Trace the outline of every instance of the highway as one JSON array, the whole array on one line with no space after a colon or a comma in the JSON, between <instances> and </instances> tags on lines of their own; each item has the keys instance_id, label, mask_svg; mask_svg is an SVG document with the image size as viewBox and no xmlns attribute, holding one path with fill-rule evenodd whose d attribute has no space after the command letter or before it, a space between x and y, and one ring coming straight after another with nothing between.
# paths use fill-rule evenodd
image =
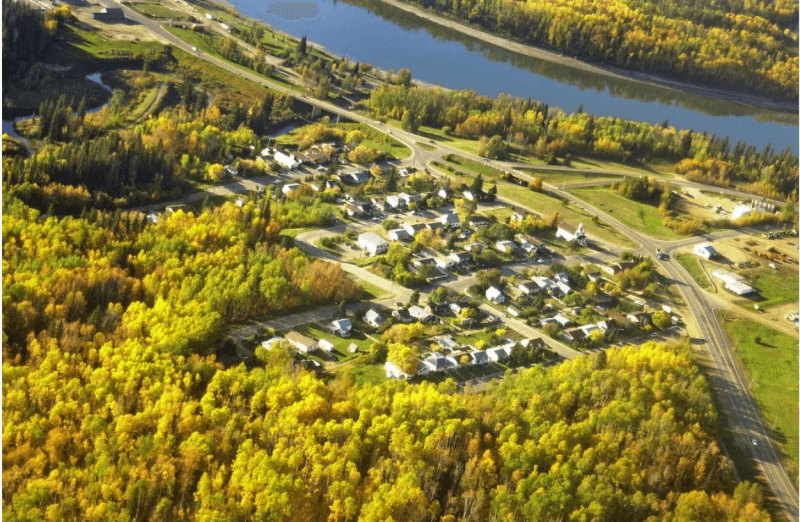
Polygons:
<instances>
[{"instance_id":1,"label":"highway","mask_svg":"<svg viewBox=\"0 0 800 522\"><path fill-rule=\"evenodd\" d=\"M717 388L729 403L727 417L742 448L748 448L765 481L771 488L777 501L789 520L798 521L798 491L782 467L778 454L771 441L769 426L762 417L740 373L721 325L697 284L677 262L657 261L663 271L676 282L704 337L715 366ZM139 15L121 4L109 1L122 9L129 18L141 24L163 39L182 49L219 67L329 112L386 132L386 127L365 116L324 101L312 99L288 89L284 86L239 68L207 54L195 52L190 45L178 39L161 27L160 23ZM547 190L596 215L641 245L638 252L655 257L656 248L669 252L681 245L697 242L698 237L673 242L657 241L632 229L613 217L579 200L556 186L545 184ZM445 154L452 153L483 163L485 158L436 142L430 142L437 149L429 152L416 144L426 138L392 127L391 134L413 151L409 161L419 166L427 165L432 161L442 161ZM580 172L569 167L546 166L511 163L492 162L493 166L512 173L519 178L530 180L533 176L517 170L522 167L557 171ZM679 180L668 180L675 187L691 186L696 188L749 198L754 196L729 189L710 187ZM378 281L375 274L343 262L344 269L385 289L386 280ZM628 172L591 170L592 174L635 175ZM310 254L328 257L324 251L308 244ZM713 235L719 237L740 233L740 231L724 231ZM393 293L398 294L401 290L394 284Z\"/></svg>"}]
</instances>

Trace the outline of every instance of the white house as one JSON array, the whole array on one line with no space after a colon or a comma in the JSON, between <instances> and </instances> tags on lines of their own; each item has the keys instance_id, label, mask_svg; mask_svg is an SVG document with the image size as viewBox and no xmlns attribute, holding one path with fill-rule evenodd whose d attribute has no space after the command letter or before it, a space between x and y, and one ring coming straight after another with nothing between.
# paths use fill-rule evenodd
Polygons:
<instances>
[{"instance_id":1,"label":"white house","mask_svg":"<svg viewBox=\"0 0 800 522\"><path fill-rule=\"evenodd\" d=\"M438 268L448 270L452 268L456 265L456 262L449 258L441 257L436 257L435 260L436 265Z\"/></svg>"},{"instance_id":2,"label":"white house","mask_svg":"<svg viewBox=\"0 0 800 522\"><path fill-rule=\"evenodd\" d=\"M297 169L300 164L296 157L292 154L286 154L280 151L276 151L274 154L274 160L282 166L288 169L293 170Z\"/></svg>"},{"instance_id":3,"label":"white house","mask_svg":"<svg viewBox=\"0 0 800 522\"><path fill-rule=\"evenodd\" d=\"M706 259L711 259L719 255L710 243L702 243L695 246L693 250L694 254Z\"/></svg>"},{"instance_id":4,"label":"white house","mask_svg":"<svg viewBox=\"0 0 800 522\"><path fill-rule=\"evenodd\" d=\"M748 215L752 212L752 208L748 205L737 205L731 213L730 220L735 221L740 218Z\"/></svg>"},{"instance_id":5,"label":"white house","mask_svg":"<svg viewBox=\"0 0 800 522\"><path fill-rule=\"evenodd\" d=\"M397 229L393 229L388 231L388 236L391 241L404 241L411 240L413 236L412 236L403 228L399 228Z\"/></svg>"},{"instance_id":6,"label":"white house","mask_svg":"<svg viewBox=\"0 0 800 522\"><path fill-rule=\"evenodd\" d=\"M327 325L327 329L331 332L341 337L346 338L351 335L352 327L352 323L350 319L345 318L332 321Z\"/></svg>"},{"instance_id":7,"label":"white house","mask_svg":"<svg viewBox=\"0 0 800 522\"><path fill-rule=\"evenodd\" d=\"M370 256L373 256L385 253L388 249L389 243L375 233L371 232L359 234L357 242L360 248L367 250L370 254Z\"/></svg>"},{"instance_id":8,"label":"white house","mask_svg":"<svg viewBox=\"0 0 800 522\"><path fill-rule=\"evenodd\" d=\"M492 302L497 304L505 302L505 297L502 293L500 289L499 289L494 286L490 286L485 292L486 298Z\"/></svg>"},{"instance_id":9,"label":"white house","mask_svg":"<svg viewBox=\"0 0 800 522\"><path fill-rule=\"evenodd\" d=\"M386 197L386 204L390 207L394 209L399 209L405 207L406 205L405 201L398 196L400 195L390 195Z\"/></svg>"},{"instance_id":10,"label":"white house","mask_svg":"<svg viewBox=\"0 0 800 522\"><path fill-rule=\"evenodd\" d=\"M509 305L507 309L509 315L513 316L514 317L520 317L522 312L520 309L512 305Z\"/></svg>"},{"instance_id":11,"label":"white house","mask_svg":"<svg viewBox=\"0 0 800 522\"><path fill-rule=\"evenodd\" d=\"M468 263L472 261L472 255L468 252L463 251L459 252L455 252L448 255L448 258L452 260L458 264Z\"/></svg>"},{"instance_id":12,"label":"white house","mask_svg":"<svg viewBox=\"0 0 800 522\"><path fill-rule=\"evenodd\" d=\"M712 274L713 277L723 282L726 289L737 295L745 295L755 292L754 288L744 282L744 280L739 276L726 270L720 269L715 269Z\"/></svg>"},{"instance_id":13,"label":"white house","mask_svg":"<svg viewBox=\"0 0 800 522\"><path fill-rule=\"evenodd\" d=\"M262 340L261 346L267 350L271 350L273 346L274 345L279 342L284 340L280 337L273 337L267 340L263 341Z\"/></svg>"},{"instance_id":14,"label":"white house","mask_svg":"<svg viewBox=\"0 0 800 522\"><path fill-rule=\"evenodd\" d=\"M550 292L557 288L556 283L551 279L545 277L539 276L532 277L532 281L538 286L541 291Z\"/></svg>"},{"instance_id":15,"label":"white house","mask_svg":"<svg viewBox=\"0 0 800 522\"><path fill-rule=\"evenodd\" d=\"M154 213L151 212L146 215L146 220L148 223L155 224L159 222L159 218L158 214Z\"/></svg>"},{"instance_id":16,"label":"white house","mask_svg":"<svg viewBox=\"0 0 800 522\"><path fill-rule=\"evenodd\" d=\"M474 351L469 354L470 360L470 365L477 365L486 364L490 362L489 357L485 351L481 350L479 351Z\"/></svg>"},{"instance_id":17,"label":"white house","mask_svg":"<svg viewBox=\"0 0 800 522\"><path fill-rule=\"evenodd\" d=\"M510 349L504 346L500 346L498 347L490 348L485 351L490 362L497 362L501 360L505 359L510 356Z\"/></svg>"},{"instance_id":18,"label":"white house","mask_svg":"<svg viewBox=\"0 0 800 522\"><path fill-rule=\"evenodd\" d=\"M411 237L415 237L417 233L426 228L426 225L423 223L416 223L412 224L407 222L403 227L406 231Z\"/></svg>"},{"instance_id":19,"label":"white house","mask_svg":"<svg viewBox=\"0 0 800 522\"><path fill-rule=\"evenodd\" d=\"M408 307L408 312L410 316L419 321L424 322L429 322L435 318L422 307L415 305Z\"/></svg>"},{"instance_id":20,"label":"white house","mask_svg":"<svg viewBox=\"0 0 800 522\"><path fill-rule=\"evenodd\" d=\"M298 183L289 183L291 184L287 184L282 187L282 194L287 195L291 192L300 188L300 184Z\"/></svg>"},{"instance_id":21,"label":"white house","mask_svg":"<svg viewBox=\"0 0 800 522\"><path fill-rule=\"evenodd\" d=\"M210 13L205 13L205 17L210 20L216 20L216 16Z\"/></svg>"},{"instance_id":22,"label":"white house","mask_svg":"<svg viewBox=\"0 0 800 522\"><path fill-rule=\"evenodd\" d=\"M506 253L512 253L517 249L517 245L512 241L498 241L495 245L496 249L501 252Z\"/></svg>"},{"instance_id":23,"label":"white house","mask_svg":"<svg viewBox=\"0 0 800 522\"><path fill-rule=\"evenodd\" d=\"M583 224L579 224L577 228L570 224L564 222L560 222L555 235L569 242L577 241L581 241L585 239L585 232Z\"/></svg>"},{"instance_id":24,"label":"white house","mask_svg":"<svg viewBox=\"0 0 800 522\"><path fill-rule=\"evenodd\" d=\"M449 213L443 214L439 217L439 221L442 225L447 226L451 228L455 228L459 226L460 222L458 216L455 212L447 212Z\"/></svg>"},{"instance_id":25,"label":"white house","mask_svg":"<svg viewBox=\"0 0 800 522\"><path fill-rule=\"evenodd\" d=\"M364 321L371 326L375 328L380 328L386 321L384 317L374 309L370 309L364 316Z\"/></svg>"},{"instance_id":26,"label":"white house","mask_svg":"<svg viewBox=\"0 0 800 522\"><path fill-rule=\"evenodd\" d=\"M387 378L393 378L397 379L401 378L404 379L408 379L412 376L408 374L399 369L394 363L387 361L384 365L385 372Z\"/></svg>"}]
</instances>

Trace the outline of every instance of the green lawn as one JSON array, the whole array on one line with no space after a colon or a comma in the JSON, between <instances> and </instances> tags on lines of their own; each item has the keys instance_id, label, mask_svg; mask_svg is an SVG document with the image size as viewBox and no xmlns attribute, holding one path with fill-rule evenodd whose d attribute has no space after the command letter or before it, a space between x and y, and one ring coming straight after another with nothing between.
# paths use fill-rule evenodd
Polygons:
<instances>
[{"instance_id":1,"label":"green lawn","mask_svg":"<svg viewBox=\"0 0 800 522\"><path fill-rule=\"evenodd\" d=\"M324 339L330 341L334 346L333 354L339 363L366 353L373 342L362 333L354 331L350 338L342 338L329 332L320 325L313 323L309 323L295 328L295 330L303 334L316 339ZM355 354L348 353L348 348L351 343L358 345L359 349Z\"/></svg>"},{"instance_id":2,"label":"green lawn","mask_svg":"<svg viewBox=\"0 0 800 522\"><path fill-rule=\"evenodd\" d=\"M186 18L185 16L181 16L176 12L161 5L153 3L125 2L123 3L138 12L152 18Z\"/></svg>"},{"instance_id":3,"label":"green lawn","mask_svg":"<svg viewBox=\"0 0 800 522\"><path fill-rule=\"evenodd\" d=\"M757 289L764 300L758 302L759 308L764 309L778 305L798 301L798 273L794 270L776 270L768 268L760 268L755 270L741 271L747 280ZM751 309L754 301L747 299L741 299L734 302L739 305Z\"/></svg>"},{"instance_id":4,"label":"green lawn","mask_svg":"<svg viewBox=\"0 0 800 522\"><path fill-rule=\"evenodd\" d=\"M382 364L364 363L358 363L351 366L350 372L358 385L372 384L376 385L386 380L386 374Z\"/></svg>"},{"instance_id":5,"label":"green lawn","mask_svg":"<svg viewBox=\"0 0 800 522\"><path fill-rule=\"evenodd\" d=\"M583 223L588 234L592 235L604 241L626 248L635 248L636 244L617 232L610 226L604 223L594 223L589 213L568 205L563 205L561 200L508 183L498 183L498 195L512 200L519 204L527 207L545 216L558 212L563 220L575 225Z\"/></svg>"},{"instance_id":6,"label":"green lawn","mask_svg":"<svg viewBox=\"0 0 800 522\"><path fill-rule=\"evenodd\" d=\"M334 127L345 129L347 131L358 130L362 132L366 137L361 144L386 153L399 159L403 159L411 156L411 150L402 143L387 134L381 132L365 124L357 123L344 123L342 124L335 124Z\"/></svg>"},{"instance_id":7,"label":"green lawn","mask_svg":"<svg viewBox=\"0 0 800 522\"><path fill-rule=\"evenodd\" d=\"M555 171L532 168L521 169L521 171L540 178L544 182L554 185L558 185L566 183L576 183L594 181L616 180L621 178L613 175L596 174L583 172Z\"/></svg>"},{"instance_id":8,"label":"green lawn","mask_svg":"<svg viewBox=\"0 0 800 522\"><path fill-rule=\"evenodd\" d=\"M798 476L798 378L798 340L758 323L730 316L723 319L723 323L748 374L748 382L751 382L751 390L760 406L763 415L773 430L773 440L783 452L787 469L796 483Z\"/></svg>"},{"instance_id":9,"label":"green lawn","mask_svg":"<svg viewBox=\"0 0 800 522\"><path fill-rule=\"evenodd\" d=\"M490 167L487 165L479 163L458 155L448 154L446 157L447 161L469 171L477 174L478 173L482 174L485 178L493 180L501 176L504 172L500 170Z\"/></svg>"},{"instance_id":10,"label":"green lawn","mask_svg":"<svg viewBox=\"0 0 800 522\"><path fill-rule=\"evenodd\" d=\"M352 279L356 281L361 284L363 289L363 293L362 298L366 300L370 300L380 298L386 296L387 292L373 284L366 281L354 278Z\"/></svg>"},{"instance_id":11,"label":"green lawn","mask_svg":"<svg viewBox=\"0 0 800 522\"><path fill-rule=\"evenodd\" d=\"M578 189L569 191L589 204L607 212L627 225L634 229L659 239L678 239L682 237L667 227L663 225L661 215L657 207L632 200L619 195L606 188L592 188L588 189Z\"/></svg>"},{"instance_id":12,"label":"green lawn","mask_svg":"<svg viewBox=\"0 0 800 522\"><path fill-rule=\"evenodd\" d=\"M708 278L705 274L702 267L701 262L696 255L689 253L684 254L677 254L673 256L687 271L698 284L703 288L709 291L714 291Z\"/></svg>"}]
</instances>

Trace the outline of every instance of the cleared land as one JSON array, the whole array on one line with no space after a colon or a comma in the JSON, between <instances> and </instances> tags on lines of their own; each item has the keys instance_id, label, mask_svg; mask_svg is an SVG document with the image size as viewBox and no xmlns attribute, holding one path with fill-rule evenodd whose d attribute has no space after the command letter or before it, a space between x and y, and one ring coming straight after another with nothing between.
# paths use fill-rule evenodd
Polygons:
<instances>
[{"instance_id":1,"label":"cleared land","mask_svg":"<svg viewBox=\"0 0 800 522\"><path fill-rule=\"evenodd\" d=\"M628 199L615 193L611 189L592 188L588 189L577 189L569 191L591 205L604 210L635 230L660 239L677 239L682 237L669 228L663 225L661 214L657 207Z\"/></svg>"},{"instance_id":2,"label":"cleared land","mask_svg":"<svg viewBox=\"0 0 800 522\"><path fill-rule=\"evenodd\" d=\"M752 391L767 421L772 427L774 441L783 452L785 465L795 482L798 477L798 381L798 351L797 340L758 323L732 316L723 317L723 323L749 376Z\"/></svg>"}]
</instances>

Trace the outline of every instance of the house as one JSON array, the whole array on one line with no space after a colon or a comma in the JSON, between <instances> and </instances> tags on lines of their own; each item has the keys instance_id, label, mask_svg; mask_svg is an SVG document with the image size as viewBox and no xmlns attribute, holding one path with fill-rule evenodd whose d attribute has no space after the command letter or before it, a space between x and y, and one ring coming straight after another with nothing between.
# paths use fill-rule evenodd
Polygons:
<instances>
[{"instance_id":1,"label":"house","mask_svg":"<svg viewBox=\"0 0 800 522\"><path fill-rule=\"evenodd\" d=\"M711 259L715 258L718 254L710 243L702 243L695 246L693 250L694 254L705 259Z\"/></svg>"},{"instance_id":2,"label":"house","mask_svg":"<svg viewBox=\"0 0 800 522\"><path fill-rule=\"evenodd\" d=\"M622 272L626 270L634 268L636 265L636 261L620 261L622 262L611 263L607 265L602 266L600 269L612 276Z\"/></svg>"},{"instance_id":3,"label":"house","mask_svg":"<svg viewBox=\"0 0 800 522\"><path fill-rule=\"evenodd\" d=\"M386 204L393 209L399 210L405 208L406 208L406 202L398 195L390 195L386 197Z\"/></svg>"},{"instance_id":4,"label":"house","mask_svg":"<svg viewBox=\"0 0 800 522\"><path fill-rule=\"evenodd\" d=\"M433 221L435 222L431 222L425 223L425 228L435 233L436 232L440 230L444 230L445 226L441 223L437 221Z\"/></svg>"},{"instance_id":5,"label":"house","mask_svg":"<svg viewBox=\"0 0 800 522\"><path fill-rule=\"evenodd\" d=\"M335 347L334 346L330 341L323 339L321 339L318 343L318 347L323 350L329 353L333 351Z\"/></svg>"},{"instance_id":6,"label":"house","mask_svg":"<svg viewBox=\"0 0 800 522\"><path fill-rule=\"evenodd\" d=\"M520 309L512 305L509 305L507 309L508 314L514 317L520 317L522 312Z\"/></svg>"},{"instance_id":7,"label":"house","mask_svg":"<svg viewBox=\"0 0 800 522\"><path fill-rule=\"evenodd\" d=\"M167 214L173 214L179 211L183 211L187 208L185 204L177 204L175 205L166 206L165 210Z\"/></svg>"},{"instance_id":8,"label":"house","mask_svg":"<svg viewBox=\"0 0 800 522\"><path fill-rule=\"evenodd\" d=\"M281 190L284 195L288 195L291 192L296 190L300 188L300 184L298 183L290 183L284 185Z\"/></svg>"},{"instance_id":9,"label":"house","mask_svg":"<svg viewBox=\"0 0 800 522\"><path fill-rule=\"evenodd\" d=\"M384 317L378 312L374 309L368 310L363 319L366 323L375 328L380 328L386 321Z\"/></svg>"},{"instance_id":10,"label":"house","mask_svg":"<svg viewBox=\"0 0 800 522\"><path fill-rule=\"evenodd\" d=\"M741 277L729 271L722 269L715 269L711 276L723 282L726 289L737 295L746 295L755 292L755 289L751 286L745 283Z\"/></svg>"},{"instance_id":11,"label":"house","mask_svg":"<svg viewBox=\"0 0 800 522\"><path fill-rule=\"evenodd\" d=\"M577 328L581 330L587 335L585 336L590 337L591 332L597 330L603 331L602 330L598 325L594 324L587 324L589 325L584 325Z\"/></svg>"},{"instance_id":12,"label":"house","mask_svg":"<svg viewBox=\"0 0 800 522\"><path fill-rule=\"evenodd\" d=\"M326 190L331 190L339 188L339 185L333 180L328 180L324 182L323 189Z\"/></svg>"},{"instance_id":13,"label":"house","mask_svg":"<svg viewBox=\"0 0 800 522\"><path fill-rule=\"evenodd\" d=\"M227 165L224 167L224 171L227 175L234 176L238 176L240 172L239 173L239 169L231 165Z\"/></svg>"},{"instance_id":14,"label":"house","mask_svg":"<svg viewBox=\"0 0 800 522\"><path fill-rule=\"evenodd\" d=\"M417 305L414 305L408 308L408 312L410 316L420 322L427 323L433 321L435 318L423 308Z\"/></svg>"},{"instance_id":15,"label":"house","mask_svg":"<svg viewBox=\"0 0 800 522\"><path fill-rule=\"evenodd\" d=\"M419 194L409 194L404 192L398 193L398 198L404 202L405 206L409 206L411 202L418 201L422 198Z\"/></svg>"},{"instance_id":16,"label":"house","mask_svg":"<svg viewBox=\"0 0 800 522\"><path fill-rule=\"evenodd\" d=\"M565 296L568 295L573 292L573 289L567 284L560 282L556 282L555 285L556 286L555 291L557 291L561 296Z\"/></svg>"},{"instance_id":17,"label":"house","mask_svg":"<svg viewBox=\"0 0 800 522\"><path fill-rule=\"evenodd\" d=\"M403 308L400 308L392 312L392 317L404 324L408 324L414 322L414 319L410 315L407 310Z\"/></svg>"},{"instance_id":18,"label":"house","mask_svg":"<svg viewBox=\"0 0 800 522\"><path fill-rule=\"evenodd\" d=\"M408 374L399 369L393 362L387 361L384 365L385 372L387 378L401 379L408 379L412 376Z\"/></svg>"},{"instance_id":19,"label":"house","mask_svg":"<svg viewBox=\"0 0 800 522\"><path fill-rule=\"evenodd\" d=\"M371 199L374 208L379 211L381 212L385 212L387 208L387 203L385 199L383 198L377 198L377 197Z\"/></svg>"},{"instance_id":20,"label":"house","mask_svg":"<svg viewBox=\"0 0 800 522\"><path fill-rule=\"evenodd\" d=\"M415 237L417 233L426 228L426 224L422 223L418 223L412 224L407 222L403 227L406 231L411 237Z\"/></svg>"},{"instance_id":21,"label":"house","mask_svg":"<svg viewBox=\"0 0 800 522\"><path fill-rule=\"evenodd\" d=\"M109 8L104 8L97 12L92 15L95 20L102 21L120 21L125 20L124 12L122 8L115 8L111 7Z\"/></svg>"},{"instance_id":22,"label":"house","mask_svg":"<svg viewBox=\"0 0 800 522\"><path fill-rule=\"evenodd\" d=\"M155 224L159 222L159 218L158 214L151 212L146 215L146 220L148 223Z\"/></svg>"},{"instance_id":23,"label":"house","mask_svg":"<svg viewBox=\"0 0 800 522\"><path fill-rule=\"evenodd\" d=\"M477 201L478 199L478 194L477 194L470 190L464 190L462 194L464 198L468 200L469 201Z\"/></svg>"},{"instance_id":24,"label":"house","mask_svg":"<svg viewBox=\"0 0 800 522\"><path fill-rule=\"evenodd\" d=\"M580 242L585 240L585 231L582 223L577 227L564 222L559 222L555 236L570 242L576 241Z\"/></svg>"},{"instance_id":25,"label":"house","mask_svg":"<svg viewBox=\"0 0 800 522\"><path fill-rule=\"evenodd\" d=\"M371 177L370 173L365 171L361 171L357 172L353 172L339 175L338 178L341 182L347 185L354 186L361 185L368 182Z\"/></svg>"},{"instance_id":26,"label":"house","mask_svg":"<svg viewBox=\"0 0 800 522\"><path fill-rule=\"evenodd\" d=\"M207 12L206 14L205 12L205 17L210 20L216 20L216 19L215 15L212 14Z\"/></svg>"},{"instance_id":27,"label":"house","mask_svg":"<svg viewBox=\"0 0 800 522\"><path fill-rule=\"evenodd\" d=\"M602 276L601 272L597 271L595 271L587 273L587 278L592 282L598 283L602 280Z\"/></svg>"},{"instance_id":28,"label":"house","mask_svg":"<svg viewBox=\"0 0 800 522\"><path fill-rule=\"evenodd\" d=\"M460 346L451 335L440 336L434 337L434 339L440 348L445 349L451 352L457 350Z\"/></svg>"},{"instance_id":29,"label":"house","mask_svg":"<svg viewBox=\"0 0 800 522\"><path fill-rule=\"evenodd\" d=\"M639 326L645 326L651 322L651 314L644 312L639 312L635 313L627 314L626 318L633 324Z\"/></svg>"},{"instance_id":30,"label":"house","mask_svg":"<svg viewBox=\"0 0 800 522\"><path fill-rule=\"evenodd\" d=\"M316 148L306 150L303 155L305 160L311 163L318 165L323 165L328 164L331 160L331 152Z\"/></svg>"},{"instance_id":31,"label":"house","mask_svg":"<svg viewBox=\"0 0 800 522\"><path fill-rule=\"evenodd\" d=\"M588 337L584 330L578 328L574 328L574 329L562 331L561 334L563 338L569 342L573 342L580 343L586 340L587 336Z\"/></svg>"},{"instance_id":32,"label":"house","mask_svg":"<svg viewBox=\"0 0 800 522\"><path fill-rule=\"evenodd\" d=\"M294 170L299 167L300 163L296 157L292 154L286 154L280 151L276 151L273 156L275 161L285 168L290 170Z\"/></svg>"},{"instance_id":33,"label":"house","mask_svg":"<svg viewBox=\"0 0 800 522\"><path fill-rule=\"evenodd\" d=\"M344 210L349 217L359 217L364 214L359 207L351 203L345 203Z\"/></svg>"},{"instance_id":34,"label":"house","mask_svg":"<svg viewBox=\"0 0 800 522\"><path fill-rule=\"evenodd\" d=\"M450 303L449 307L452 312L457 315L461 314L462 311L467 308L472 308L468 303L461 301L455 301Z\"/></svg>"},{"instance_id":35,"label":"house","mask_svg":"<svg viewBox=\"0 0 800 522\"><path fill-rule=\"evenodd\" d=\"M357 243L359 247L368 251L371 257L381 254L386 253L388 249L389 243L375 233L371 232L359 234Z\"/></svg>"},{"instance_id":36,"label":"house","mask_svg":"<svg viewBox=\"0 0 800 522\"><path fill-rule=\"evenodd\" d=\"M435 315L439 315L439 316L448 314L450 310L448 303L434 303L429 301L426 306L426 310Z\"/></svg>"},{"instance_id":37,"label":"house","mask_svg":"<svg viewBox=\"0 0 800 522\"><path fill-rule=\"evenodd\" d=\"M341 337L346 338L351 335L352 327L352 322L348 318L344 318L333 321L327 325L327 329L332 333Z\"/></svg>"},{"instance_id":38,"label":"house","mask_svg":"<svg viewBox=\"0 0 800 522\"><path fill-rule=\"evenodd\" d=\"M355 353L357 352L359 347L358 346L356 343L350 343L347 349L348 353Z\"/></svg>"},{"instance_id":39,"label":"house","mask_svg":"<svg viewBox=\"0 0 800 522\"><path fill-rule=\"evenodd\" d=\"M562 327L565 327L573 323L569 319L559 313L551 318L546 318L541 320L540 322L542 326L549 323L553 323L557 324Z\"/></svg>"},{"instance_id":40,"label":"house","mask_svg":"<svg viewBox=\"0 0 800 522\"><path fill-rule=\"evenodd\" d=\"M267 340L263 341L262 340L261 346L267 350L267 351L271 350L273 346L279 342L283 341L284 339L280 337L273 337Z\"/></svg>"},{"instance_id":41,"label":"house","mask_svg":"<svg viewBox=\"0 0 800 522\"><path fill-rule=\"evenodd\" d=\"M488 358L490 362L497 362L505 359L510 356L510 349L505 346L500 346L498 347L490 348L485 351Z\"/></svg>"},{"instance_id":42,"label":"house","mask_svg":"<svg viewBox=\"0 0 800 522\"><path fill-rule=\"evenodd\" d=\"M447 200L452 198L454 196L454 192L451 189L447 188L441 188L438 192L438 196L443 199Z\"/></svg>"},{"instance_id":43,"label":"house","mask_svg":"<svg viewBox=\"0 0 800 522\"><path fill-rule=\"evenodd\" d=\"M455 252L448 255L448 258L452 260L458 264L466 264L472 262L472 256L469 252L463 251L458 251L460 252Z\"/></svg>"},{"instance_id":44,"label":"house","mask_svg":"<svg viewBox=\"0 0 800 522\"><path fill-rule=\"evenodd\" d=\"M436 257L435 260L436 266L441 269L447 270L451 269L455 266L456 262L449 258L441 257Z\"/></svg>"},{"instance_id":45,"label":"house","mask_svg":"<svg viewBox=\"0 0 800 522\"><path fill-rule=\"evenodd\" d=\"M411 263L414 268L419 269L425 266L435 266L436 264L434 258L430 257L417 257L412 259Z\"/></svg>"},{"instance_id":46,"label":"house","mask_svg":"<svg viewBox=\"0 0 800 522\"><path fill-rule=\"evenodd\" d=\"M403 228L399 228L397 229L393 229L388 231L388 236L391 241L407 241L412 239L413 237L408 231Z\"/></svg>"},{"instance_id":47,"label":"house","mask_svg":"<svg viewBox=\"0 0 800 522\"><path fill-rule=\"evenodd\" d=\"M496 242L495 247L498 251L505 253L513 253L517 249L517 245L512 241L507 241L503 240L505 241L500 241Z\"/></svg>"},{"instance_id":48,"label":"house","mask_svg":"<svg viewBox=\"0 0 800 522\"><path fill-rule=\"evenodd\" d=\"M536 294L540 292L541 288L538 284L532 281L523 282L519 280L516 285L517 289L525 295L529 295Z\"/></svg>"},{"instance_id":49,"label":"house","mask_svg":"<svg viewBox=\"0 0 800 522\"><path fill-rule=\"evenodd\" d=\"M469 219L468 223L472 228L479 227L487 227L491 225L491 221L484 216L478 215L472 215Z\"/></svg>"},{"instance_id":50,"label":"house","mask_svg":"<svg viewBox=\"0 0 800 522\"><path fill-rule=\"evenodd\" d=\"M442 371L446 369L450 366L450 362L441 354L437 352L433 352L433 353L422 361L421 362L421 369L423 364L425 368L425 373L429 373L433 372Z\"/></svg>"},{"instance_id":51,"label":"house","mask_svg":"<svg viewBox=\"0 0 800 522\"><path fill-rule=\"evenodd\" d=\"M492 302L497 304L505 302L505 296L503 295L501 290L494 286L490 286L486 291L485 295L488 300Z\"/></svg>"},{"instance_id":52,"label":"house","mask_svg":"<svg viewBox=\"0 0 800 522\"><path fill-rule=\"evenodd\" d=\"M284 339L301 352L306 353L312 352L318 348L317 344L315 340L296 331L289 331L284 337Z\"/></svg>"},{"instance_id":53,"label":"house","mask_svg":"<svg viewBox=\"0 0 800 522\"><path fill-rule=\"evenodd\" d=\"M547 348L547 346L544 341L544 340L540 338L534 339L526 339L522 340L519 344L525 348L531 349L536 348L543 349Z\"/></svg>"},{"instance_id":54,"label":"house","mask_svg":"<svg viewBox=\"0 0 800 522\"><path fill-rule=\"evenodd\" d=\"M610 318L598 322L597 325L599 329L605 333L611 331L617 330L617 322L614 318Z\"/></svg>"},{"instance_id":55,"label":"house","mask_svg":"<svg viewBox=\"0 0 800 522\"><path fill-rule=\"evenodd\" d=\"M470 361L469 364L472 365L480 365L489 363L490 361L488 354L483 349L478 351L474 351L469 354Z\"/></svg>"},{"instance_id":56,"label":"house","mask_svg":"<svg viewBox=\"0 0 800 522\"><path fill-rule=\"evenodd\" d=\"M516 221L522 221L526 219L528 215L528 211L521 209L515 209L511 217L511 220Z\"/></svg>"},{"instance_id":57,"label":"house","mask_svg":"<svg viewBox=\"0 0 800 522\"><path fill-rule=\"evenodd\" d=\"M439 218L439 222L444 226L451 228L456 228L460 226L460 222L457 213L453 212L449 212L445 214L442 214Z\"/></svg>"},{"instance_id":58,"label":"house","mask_svg":"<svg viewBox=\"0 0 800 522\"><path fill-rule=\"evenodd\" d=\"M569 284L570 283L570 279L568 275L564 272L561 272L554 275L553 278L556 282L560 282L565 284Z\"/></svg>"},{"instance_id":59,"label":"house","mask_svg":"<svg viewBox=\"0 0 800 522\"><path fill-rule=\"evenodd\" d=\"M473 254L478 254L482 253L485 247L485 245L481 243L477 242L479 243L473 243L469 244L464 247L467 251Z\"/></svg>"},{"instance_id":60,"label":"house","mask_svg":"<svg viewBox=\"0 0 800 522\"><path fill-rule=\"evenodd\" d=\"M532 277L532 281L539 287L540 291L551 292L557 289L556 283L552 280L548 278L539 276Z\"/></svg>"},{"instance_id":61,"label":"house","mask_svg":"<svg viewBox=\"0 0 800 522\"><path fill-rule=\"evenodd\" d=\"M518 234L514 237L520 245L520 248L527 253L535 255L538 254L542 246L541 243L531 236L524 234Z\"/></svg>"}]
</instances>

